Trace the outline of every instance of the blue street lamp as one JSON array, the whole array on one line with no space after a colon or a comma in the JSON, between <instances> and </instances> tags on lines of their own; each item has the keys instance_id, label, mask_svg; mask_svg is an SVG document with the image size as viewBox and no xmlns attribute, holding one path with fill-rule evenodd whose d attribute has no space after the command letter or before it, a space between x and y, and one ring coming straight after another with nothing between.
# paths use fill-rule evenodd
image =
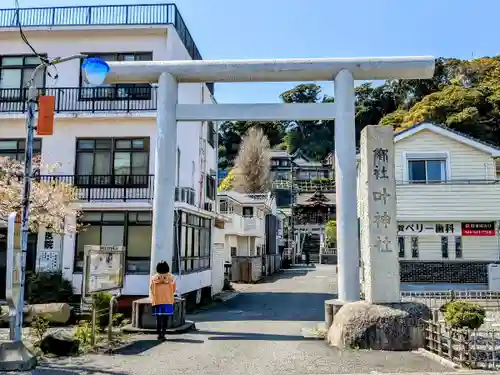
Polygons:
<instances>
[{"instance_id":1,"label":"blue street lamp","mask_svg":"<svg viewBox=\"0 0 500 375\"><path fill-rule=\"evenodd\" d=\"M109 65L102 59L93 57L94 58L89 58L85 59L82 65L82 68L86 76L86 80L89 84L97 86L103 84L110 69Z\"/></svg>"}]
</instances>

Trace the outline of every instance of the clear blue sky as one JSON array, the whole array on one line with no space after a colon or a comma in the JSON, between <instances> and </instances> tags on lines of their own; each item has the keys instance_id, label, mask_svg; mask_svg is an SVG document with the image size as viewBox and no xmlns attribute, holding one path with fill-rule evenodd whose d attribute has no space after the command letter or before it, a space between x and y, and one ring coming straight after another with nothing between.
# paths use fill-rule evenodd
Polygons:
<instances>
[{"instance_id":1,"label":"clear blue sky","mask_svg":"<svg viewBox=\"0 0 500 375\"><path fill-rule=\"evenodd\" d=\"M273 58L300 57L351 57L405 55L428 55L465 58L500 55L500 0L343 0L178 0L169 2L176 3L203 57L209 59ZM280 93L295 85L285 83L267 84L219 84L216 88L216 96L219 102L276 102ZM19 0L21 7L46 6L161 3L154 0ZM1 7L12 8L15 0L4 0ZM327 94L332 94L332 84L322 84Z\"/></svg>"}]
</instances>

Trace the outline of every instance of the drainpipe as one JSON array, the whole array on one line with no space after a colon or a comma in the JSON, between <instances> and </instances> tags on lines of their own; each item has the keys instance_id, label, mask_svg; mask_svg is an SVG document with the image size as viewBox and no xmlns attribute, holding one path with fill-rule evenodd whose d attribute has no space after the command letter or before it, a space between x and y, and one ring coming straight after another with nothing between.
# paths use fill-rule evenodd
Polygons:
<instances>
[{"instance_id":1,"label":"drainpipe","mask_svg":"<svg viewBox=\"0 0 500 375\"><path fill-rule=\"evenodd\" d=\"M215 122L215 155L216 163L215 168L216 172L215 177L215 212L217 214L219 213L218 196L218 187L219 183L218 170L219 148L219 122Z\"/></svg>"}]
</instances>

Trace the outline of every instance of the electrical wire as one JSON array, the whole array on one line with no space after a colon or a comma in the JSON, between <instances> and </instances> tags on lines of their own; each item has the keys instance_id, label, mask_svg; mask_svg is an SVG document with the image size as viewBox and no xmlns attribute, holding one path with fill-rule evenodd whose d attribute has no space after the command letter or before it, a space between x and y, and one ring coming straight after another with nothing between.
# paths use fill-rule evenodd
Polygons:
<instances>
[{"instance_id":1,"label":"electrical wire","mask_svg":"<svg viewBox=\"0 0 500 375\"><path fill-rule=\"evenodd\" d=\"M47 68L51 66L55 71L54 75L47 71L47 75L51 78L57 80L58 76L58 72L56 67L48 58L43 56L39 54L29 41L26 36L24 32L20 18L20 7L19 0L15 0L15 9L16 21L22 41L25 43L35 56L39 58L42 64ZM27 84L28 87L32 84L32 80L36 77L31 77L30 81Z\"/></svg>"}]
</instances>

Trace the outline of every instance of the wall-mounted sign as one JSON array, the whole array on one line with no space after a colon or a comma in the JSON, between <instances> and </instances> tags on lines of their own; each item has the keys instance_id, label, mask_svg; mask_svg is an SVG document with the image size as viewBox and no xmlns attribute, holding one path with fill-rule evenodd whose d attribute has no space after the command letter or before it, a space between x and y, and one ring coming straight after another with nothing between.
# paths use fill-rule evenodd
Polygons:
<instances>
[{"instance_id":1,"label":"wall-mounted sign","mask_svg":"<svg viewBox=\"0 0 500 375\"><path fill-rule=\"evenodd\" d=\"M398 236L415 236L438 235L461 235L461 228L460 223L447 222L429 223L407 222L398 222Z\"/></svg>"},{"instance_id":2,"label":"wall-mounted sign","mask_svg":"<svg viewBox=\"0 0 500 375\"><path fill-rule=\"evenodd\" d=\"M467 223L462 223L461 227L462 231L462 236L496 236L495 229L495 222L465 222Z\"/></svg>"}]
</instances>

